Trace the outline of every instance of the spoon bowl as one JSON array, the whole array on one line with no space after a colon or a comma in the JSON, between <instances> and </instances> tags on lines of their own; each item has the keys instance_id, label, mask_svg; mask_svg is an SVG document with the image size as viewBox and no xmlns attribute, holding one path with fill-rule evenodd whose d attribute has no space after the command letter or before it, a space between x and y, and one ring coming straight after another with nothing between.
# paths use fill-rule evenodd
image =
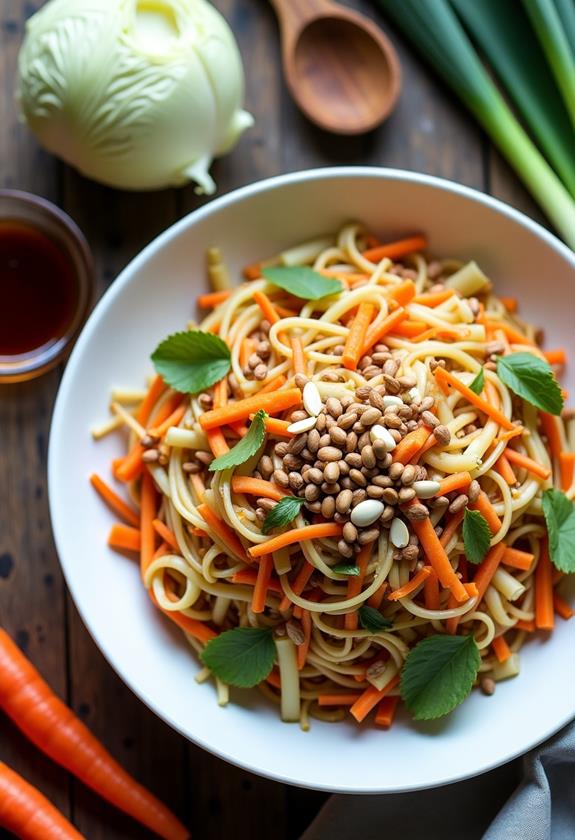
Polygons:
<instances>
[{"instance_id":1,"label":"spoon bowl","mask_svg":"<svg viewBox=\"0 0 575 840\"><path fill-rule=\"evenodd\" d=\"M278 14L282 33L282 51L284 71L289 89L298 105L308 118L322 128L335 133L351 135L364 133L374 128L386 118L394 106L400 90L400 67L394 48L379 28L370 19L327 0L271 0Z\"/></svg>"}]
</instances>

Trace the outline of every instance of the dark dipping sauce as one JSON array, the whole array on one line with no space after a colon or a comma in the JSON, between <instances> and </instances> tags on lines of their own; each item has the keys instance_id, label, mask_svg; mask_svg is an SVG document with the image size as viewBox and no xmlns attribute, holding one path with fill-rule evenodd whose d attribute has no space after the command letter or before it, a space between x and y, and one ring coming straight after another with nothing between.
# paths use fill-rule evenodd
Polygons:
<instances>
[{"instance_id":1,"label":"dark dipping sauce","mask_svg":"<svg viewBox=\"0 0 575 840\"><path fill-rule=\"evenodd\" d=\"M78 303L78 286L76 270L70 259L58 245L44 233L23 222L6 220L0 222L0 356L8 357L25 354L51 345L64 336L72 322Z\"/></svg>"}]
</instances>

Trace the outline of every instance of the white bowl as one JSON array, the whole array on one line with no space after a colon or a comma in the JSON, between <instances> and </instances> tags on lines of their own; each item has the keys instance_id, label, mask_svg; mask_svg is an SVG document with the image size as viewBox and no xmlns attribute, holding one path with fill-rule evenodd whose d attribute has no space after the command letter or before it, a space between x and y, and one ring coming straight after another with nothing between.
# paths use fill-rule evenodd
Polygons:
<instances>
[{"instance_id":1,"label":"white bowl","mask_svg":"<svg viewBox=\"0 0 575 840\"><path fill-rule=\"evenodd\" d=\"M76 604L95 641L120 676L151 709L183 735L222 758L255 772L291 784L346 793L399 792L449 783L483 772L515 757L545 739L575 716L575 623L559 622L552 639L535 638L523 648L521 676L500 685L491 699L476 692L449 717L430 724L415 724L402 715L389 733L348 723L328 724L313 721L310 733L280 722L277 711L256 692L232 690L232 704L219 709L212 684L196 685L197 661L181 635L153 607L140 582L137 565L107 549L106 536L113 518L90 487L88 477L93 470L108 478L110 460L122 450L114 435L98 443L91 441L89 427L106 416L111 386L140 386L152 367L148 356L161 338L183 326L194 310L194 297L205 288L204 251L217 242L233 271L285 247L338 228L345 220L358 219L386 238L424 230L434 254L477 260L503 293L520 297L521 314L546 328L549 347L565 346L575 353L573 330L575 256L547 231L513 209L478 192L429 176L384 169L347 167L303 172L266 180L217 199L178 222L149 245L122 273L94 310L69 360L55 407L50 441L49 484L52 521L64 574ZM573 367L568 370L566 386L575 389Z\"/></svg>"}]
</instances>

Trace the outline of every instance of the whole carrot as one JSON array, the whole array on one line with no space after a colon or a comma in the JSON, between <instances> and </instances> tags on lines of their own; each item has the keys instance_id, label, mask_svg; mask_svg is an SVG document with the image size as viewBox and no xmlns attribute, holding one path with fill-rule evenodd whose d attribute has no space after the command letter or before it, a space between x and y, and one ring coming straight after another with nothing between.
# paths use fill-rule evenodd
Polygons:
<instances>
[{"instance_id":1,"label":"whole carrot","mask_svg":"<svg viewBox=\"0 0 575 840\"><path fill-rule=\"evenodd\" d=\"M88 729L54 693L4 630L0 628L0 706L29 739L53 760L72 773L101 796L134 818L166 840L184 840L189 837L189 832L161 802L135 780L116 762ZM76 834L61 834L61 838L81 836ZM60 835L43 835L42 840L52 836L56 839Z\"/></svg>"},{"instance_id":2,"label":"whole carrot","mask_svg":"<svg viewBox=\"0 0 575 840\"><path fill-rule=\"evenodd\" d=\"M83 840L83 837L46 797L24 779L4 764L0 762L0 827L8 830L22 840Z\"/></svg>"}]
</instances>

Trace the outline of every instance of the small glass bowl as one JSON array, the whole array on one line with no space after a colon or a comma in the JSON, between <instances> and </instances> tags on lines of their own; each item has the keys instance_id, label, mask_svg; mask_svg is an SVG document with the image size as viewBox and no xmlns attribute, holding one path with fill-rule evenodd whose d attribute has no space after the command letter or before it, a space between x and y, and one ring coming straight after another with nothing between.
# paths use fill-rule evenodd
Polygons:
<instances>
[{"instance_id":1,"label":"small glass bowl","mask_svg":"<svg viewBox=\"0 0 575 840\"><path fill-rule=\"evenodd\" d=\"M49 237L69 259L74 267L77 290L77 303L74 314L63 335L49 345L20 354L11 356L0 355L0 382L17 382L36 378L58 364L70 351L92 306L94 291L94 267L91 252L83 234L73 220L58 207L45 199L27 192L12 190L0 190L0 220L25 223Z\"/></svg>"}]
</instances>

